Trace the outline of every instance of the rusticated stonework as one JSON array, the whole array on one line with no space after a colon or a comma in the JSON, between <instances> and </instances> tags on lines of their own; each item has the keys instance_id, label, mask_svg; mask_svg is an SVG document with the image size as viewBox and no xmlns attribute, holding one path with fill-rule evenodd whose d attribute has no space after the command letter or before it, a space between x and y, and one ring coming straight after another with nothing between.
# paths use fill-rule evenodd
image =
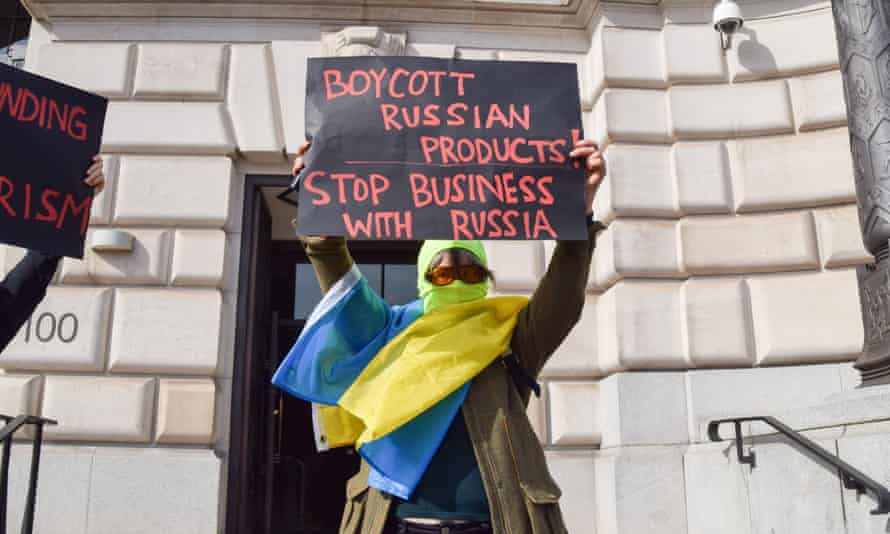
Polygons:
<instances>
[{"instance_id":1,"label":"rusticated stonework","mask_svg":"<svg viewBox=\"0 0 890 534\"><path fill-rule=\"evenodd\" d=\"M890 381L890 266L887 249L890 238L890 4L877 0L832 0L844 84L861 227L866 248L878 258L878 266L859 267L860 296L865 329L865 350L856 367L862 372L865 385Z\"/></svg>"}]
</instances>

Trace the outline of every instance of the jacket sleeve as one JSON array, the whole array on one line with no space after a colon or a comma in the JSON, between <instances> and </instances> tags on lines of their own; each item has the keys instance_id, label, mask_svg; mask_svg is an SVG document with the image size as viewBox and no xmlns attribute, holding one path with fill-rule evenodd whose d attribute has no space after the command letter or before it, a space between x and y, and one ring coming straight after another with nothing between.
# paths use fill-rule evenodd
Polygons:
<instances>
[{"instance_id":1,"label":"jacket sleeve","mask_svg":"<svg viewBox=\"0 0 890 534\"><path fill-rule=\"evenodd\" d=\"M0 284L0 350L6 347L46 294L46 289L53 277L59 262L59 257L51 256L35 251L30 251Z\"/></svg>"},{"instance_id":2,"label":"jacket sleeve","mask_svg":"<svg viewBox=\"0 0 890 534\"><path fill-rule=\"evenodd\" d=\"M585 300L585 293L597 232L603 228L602 223L596 222L588 227L588 239L584 241L558 241L546 273L541 280L528 305L520 313L511 342L511 349L517 356L524 371L533 377L537 377L545 363L562 342L580 318Z\"/></svg>"},{"instance_id":3,"label":"jacket sleeve","mask_svg":"<svg viewBox=\"0 0 890 534\"><path fill-rule=\"evenodd\" d=\"M346 239L342 237L301 237L302 243L316 274L322 293L325 293L352 268L353 261L348 250Z\"/></svg>"}]
</instances>

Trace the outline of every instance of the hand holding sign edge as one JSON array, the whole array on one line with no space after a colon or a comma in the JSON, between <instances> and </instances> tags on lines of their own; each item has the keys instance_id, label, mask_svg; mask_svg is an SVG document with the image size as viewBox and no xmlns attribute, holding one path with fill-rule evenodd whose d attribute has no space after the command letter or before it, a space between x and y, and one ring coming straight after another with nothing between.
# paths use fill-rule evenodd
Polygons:
<instances>
[{"instance_id":1,"label":"hand holding sign edge","mask_svg":"<svg viewBox=\"0 0 890 534\"><path fill-rule=\"evenodd\" d=\"M103 159L99 154L93 157L92 162L86 173L85 184L93 188L95 196L103 191L105 186L104 165Z\"/></svg>"},{"instance_id":2,"label":"hand holding sign edge","mask_svg":"<svg viewBox=\"0 0 890 534\"><path fill-rule=\"evenodd\" d=\"M586 172L584 185L585 195L585 209L588 216L593 213L593 201L598 190L602 182L606 175L606 162L597 144L590 140L585 139L576 143L570 155L571 158L584 161Z\"/></svg>"},{"instance_id":3,"label":"hand holding sign edge","mask_svg":"<svg viewBox=\"0 0 890 534\"><path fill-rule=\"evenodd\" d=\"M303 170L305 166L304 156L311 146L311 141L307 141L298 146L296 151L296 155L291 172L294 177L298 176ZM342 238L327 236L302 236L303 239L311 239L325 241L325 240L340 239L344 239ZM297 219L296 218L292 220L292 224L296 229L296 223Z\"/></svg>"}]
</instances>

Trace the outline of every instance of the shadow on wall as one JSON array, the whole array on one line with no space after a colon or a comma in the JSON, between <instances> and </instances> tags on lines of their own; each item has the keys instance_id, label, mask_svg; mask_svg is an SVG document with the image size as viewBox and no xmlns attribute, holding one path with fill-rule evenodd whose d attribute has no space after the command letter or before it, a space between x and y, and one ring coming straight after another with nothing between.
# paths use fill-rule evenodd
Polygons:
<instances>
[{"instance_id":1,"label":"shadow on wall","mask_svg":"<svg viewBox=\"0 0 890 534\"><path fill-rule=\"evenodd\" d=\"M742 9L747 19L752 20L758 18L770 18L797 13L804 11L811 11L815 3L813 0L783 0L778 8L775 0L736 0Z\"/></svg>"},{"instance_id":2,"label":"shadow on wall","mask_svg":"<svg viewBox=\"0 0 890 534\"><path fill-rule=\"evenodd\" d=\"M775 57L768 47L759 42L757 38L757 33L752 29L742 27L734 37L736 39L738 50L737 54L739 62L746 70L753 73L771 75L778 75L779 72ZM740 39L738 38L745 35L746 39Z\"/></svg>"}]
</instances>

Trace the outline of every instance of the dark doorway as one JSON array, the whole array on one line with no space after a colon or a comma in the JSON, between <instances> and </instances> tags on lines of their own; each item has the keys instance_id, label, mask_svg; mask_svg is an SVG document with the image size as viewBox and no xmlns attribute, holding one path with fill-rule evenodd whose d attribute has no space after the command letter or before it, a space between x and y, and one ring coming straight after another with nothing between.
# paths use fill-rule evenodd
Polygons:
<instances>
[{"instance_id":1,"label":"dark doorway","mask_svg":"<svg viewBox=\"0 0 890 534\"><path fill-rule=\"evenodd\" d=\"M333 534L337 532L345 498L345 481L358 470L359 457L348 447L319 453L315 449L310 404L285 394L270 385L271 376L298 336L311 310L321 297L311 266L297 240L272 240L273 219L293 216L269 193L288 184L288 176L251 176L246 178L238 296L239 300L234 368L226 527L227 534ZM416 298L416 256L419 244L415 242L354 242L349 244L352 255L371 285L391 304L406 303Z\"/></svg>"}]
</instances>

